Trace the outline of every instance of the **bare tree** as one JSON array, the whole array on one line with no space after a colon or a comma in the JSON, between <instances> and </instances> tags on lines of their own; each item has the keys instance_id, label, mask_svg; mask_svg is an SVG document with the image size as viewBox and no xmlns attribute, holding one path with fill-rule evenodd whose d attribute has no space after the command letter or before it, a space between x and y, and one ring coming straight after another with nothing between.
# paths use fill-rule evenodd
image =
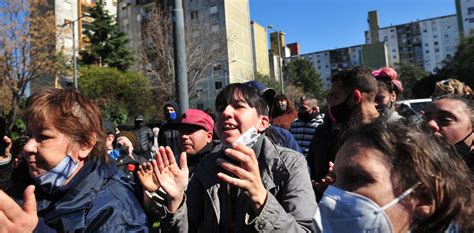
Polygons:
<instances>
[{"instance_id":1,"label":"bare tree","mask_svg":"<svg viewBox=\"0 0 474 233\"><path fill-rule=\"evenodd\" d=\"M56 54L55 43L56 39L55 20L54 15L46 0L6 0L0 2L0 13L2 20L0 20L0 71L2 76L0 85L6 86L11 93L11 111L9 117L10 124L9 129L11 130L18 116L19 106L21 97L25 95L26 88L31 81L54 73L56 65Z\"/></svg>"},{"instance_id":2,"label":"bare tree","mask_svg":"<svg viewBox=\"0 0 474 233\"><path fill-rule=\"evenodd\" d=\"M155 86L155 92L159 94L158 99L158 103L163 103L166 99L175 95L174 55L173 44L173 27L169 10L165 8L156 7L153 11L148 14L146 18L142 19L142 45L140 46L140 63L145 65L144 69L147 76L152 77L152 81ZM190 96L190 100L197 98L195 87L198 82L209 75L214 68L224 64L227 59L226 49L221 47L226 45L227 35L221 31L217 32L213 32L211 28L217 24L212 25L204 19L187 17L185 22L186 26L186 32L185 36L186 44L186 53L188 81L188 88L189 92L195 94Z\"/></svg>"}]
</instances>

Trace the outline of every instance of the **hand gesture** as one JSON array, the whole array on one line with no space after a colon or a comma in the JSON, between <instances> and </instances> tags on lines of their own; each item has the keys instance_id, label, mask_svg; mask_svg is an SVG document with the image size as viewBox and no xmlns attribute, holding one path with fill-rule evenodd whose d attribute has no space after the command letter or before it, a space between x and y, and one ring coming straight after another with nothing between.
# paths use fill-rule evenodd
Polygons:
<instances>
[{"instance_id":1,"label":"hand gesture","mask_svg":"<svg viewBox=\"0 0 474 233\"><path fill-rule=\"evenodd\" d=\"M334 171L334 163L330 161L329 164L328 172L325 177L318 182L312 180L313 189L321 193L325 193L324 192L327 188L327 187L335 182L335 175L333 169Z\"/></svg>"},{"instance_id":2,"label":"hand gesture","mask_svg":"<svg viewBox=\"0 0 474 233\"><path fill-rule=\"evenodd\" d=\"M11 156L11 151L12 143L11 139L7 136L4 136L2 140L5 142L5 146L6 146L5 150L5 154L4 155L0 154L0 158L2 157L6 157Z\"/></svg>"},{"instance_id":3,"label":"hand gesture","mask_svg":"<svg viewBox=\"0 0 474 233\"><path fill-rule=\"evenodd\" d=\"M143 188L144 189L149 192L154 192L160 188L160 185L158 180L156 176L153 171L153 165L149 162L144 162L143 164L139 166L139 169L137 173L138 179L140 182Z\"/></svg>"},{"instance_id":4,"label":"hand gesture","mask_svg":"<svg viewBox=\"0 0 474 233\"><path fill-rule=\"evenodd\" d=\"M251 148L236 143L233 147L225 150L225 154L236 161L240 162L240 166L231 163L221 158L217 159L217 164L235 176L235 178L221 172L217 174L220 179L231 185L241 188L243 192L251 201L253 207L258 214L266 201L267 195L267 191L262 183L257 159L254 152Z\"/></svg>"},{"instance_id":5,"label":"hand gesture","mask_svg":"<svg viewBox=\"0 0 474 233\"><path fill-rule=\"evenodd\" d=\"M152 160L153 168L155 174L161 186L165 191L169 200L168 208L171 212L175 212L178 208L182 201L184 196L184 192L187 186L189 178L189 171L187 165L186 154L185 152L181 153L180 158L180 167L176 162L174 155L170 147L165 148L161 146L155 153L155 160Z\"/></svg>"},{"instance_id":6,"label":"hand gesture","mask_svg":"<svg viewBox=\"0 0 474 233\"><path fill-rule=\"evenodd\" d=\"M32 232L36 227L38 223L38 219L36 205L36 201L34 193L35 188L32 184L25 189L23 196L25 201L22 208L13 200L7 194L0 190L0 232Z\"/></svg>"}]
</instances>

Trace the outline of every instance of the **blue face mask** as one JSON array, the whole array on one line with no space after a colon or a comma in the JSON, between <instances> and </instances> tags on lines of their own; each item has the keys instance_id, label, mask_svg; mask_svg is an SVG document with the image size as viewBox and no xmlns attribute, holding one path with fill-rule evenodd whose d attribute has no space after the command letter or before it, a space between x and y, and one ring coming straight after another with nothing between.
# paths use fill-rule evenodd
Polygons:
<instances>
[{"instance_id":1,"label":"blue face mask","mask_svg":"<svg viewBox=\"0 0 474 233\"><path fill-rule=\"evenodd\" d=\"M361 195L343 190L331 185L325 192L324 195L319 203L319 208L313 219L314 223L319 230L323 232L392 232L392 226L389 217L386 215L385 210L393 206L413 192L418 185L418 183L382 207L366 197Z\"/></svg>"},{"instance_id":2,"label":"blue face mask","mask_svg":"<svg viewBox=\"0 0 474 233\"><path fill-rule=\"evenodd\" d=\"M176 112L169 112L168 115L169 119L174 120L176 120L177 115Z\"/></svg>"},{"instance_id":3,"label":"blue face mask","mask_svg":"<svg viewBox=\"0 0 474 233\"><path fill-rule=\"evenodd\" d=\"M33 178L36 184L42 188L45 192L49 193L53 193L57 191L59 187L61 187L71 176L77 168L80 162L74 162L72 158L67 154L64 159L56 166L45 173L39 176Z\"/></svg>"}]
</instances>

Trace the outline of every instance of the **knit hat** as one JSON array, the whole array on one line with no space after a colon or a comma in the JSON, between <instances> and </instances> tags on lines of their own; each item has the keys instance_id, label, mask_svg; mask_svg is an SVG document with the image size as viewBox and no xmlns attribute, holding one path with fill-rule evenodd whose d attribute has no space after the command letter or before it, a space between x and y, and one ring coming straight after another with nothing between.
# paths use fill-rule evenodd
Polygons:
<instances>
[{"instance_id":1,"label":"knit hat","mask_svg":"<svg viewBox=\"0 0 474 233\"><path fill-rule=\"evenodd\" d=\"M138 147L138 141L137 137L134 132L128 131L121 131L117 136L117 140L120 137L125 137L129 139L132 144L132 145L136 150Z\"/></svg>"}]
</instances>

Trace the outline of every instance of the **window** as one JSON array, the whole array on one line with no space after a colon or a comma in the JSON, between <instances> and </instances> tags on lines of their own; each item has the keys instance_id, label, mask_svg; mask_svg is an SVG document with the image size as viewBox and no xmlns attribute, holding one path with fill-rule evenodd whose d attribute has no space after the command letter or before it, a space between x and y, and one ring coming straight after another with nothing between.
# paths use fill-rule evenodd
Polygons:
<instances>
[{"instance_id":1,"label":"window","mask_svg":"<svg viewBox=\"0 0 474 233\"><path fill-rule=\"evenodd\" d=\"M468 15L474 14L474 7L469 7L468 10Z\"/></svg>"},{"instance_id":2,"label":"window","mask_svg":"<svg viewBox=\"0 0 474 233\"><path fill-rule=\"evenodd\" d=\"M193 20L198 18L198 11L197 10L193 10L192 12L191 10L191 19Z\"/></svg>"},{"instance_id":3,"label":"window","mask_svg":"<svg viewBox=\"0 0 474 233\"><path fill-rule=\"evenodd\" d=\"M474 18L469 18L469 23L474 23Z\"/></svg>"},{"instance_id":4,"label":"window","mask_svg":"<svg viewBox=\"0 0 474 233\"><path fill-rule=\"evenodd\" d=\"M210 11L211 16L213 14L214 14L218 13L218 10L217 5L212 5L212 7L211 5L209 9Z\"/></svg>"},{"instance_id":5,"label":"window","mask_svg":"<svg viewBox=\"0 0 474 233\"><path fill-rule=\"evenodd\" d=\"M215 89L218 90L222 88L222 82L219 81L214 83L215 85Z\"/></svg>"},{"instance_id":6,"label":"window","mask_svg":"<svg viewBox=\"0 0 474 233\"><path fill-rule=\"evenodd\" d=\"M439 52L440 51L438 47L437 49L436 47L435 52Z\"/></svg>"},{"instance_id":7,"label":"window","mask_svg":"<svg viewBox=\"0 0 474 233\"><path fill-rule=\"evenodd\" d=\"M438 45L439 44L437 40L436 42L435 40L434 45Z\"/></svg>"},{"instance_id":8,"label":"window","mask_svg":"<svg viewBox=\"0 0 474 233\"><path fill-rule=\"evenodd\" d=\"M214 24L212 25L211 26L211 32L215 32L219 31L219 25L218 24Z\"/></svg>"},{"instance_id":9,"label":"window","mask_svg":"<svg viewBox=\"0 0 474 233\"><path fill-rule=\"evenodd\" d=\"M429 52L429 50L427 50L424 52L428 54Z\"/></svg>"}]
</instances>

